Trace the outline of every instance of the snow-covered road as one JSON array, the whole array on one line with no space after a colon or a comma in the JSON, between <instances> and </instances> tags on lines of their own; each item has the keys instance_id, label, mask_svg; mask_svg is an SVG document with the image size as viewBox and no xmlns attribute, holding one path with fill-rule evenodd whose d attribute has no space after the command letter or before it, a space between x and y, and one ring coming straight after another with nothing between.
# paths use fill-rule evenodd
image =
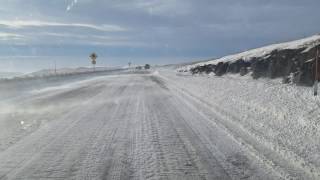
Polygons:
<instances>
[{"instance_id":1,"label":"snow-covered road","mask_svg":"<svg viewBox=\"0 0 320 180\"><path fill-rule=\"evenodd\" d=\"M232 127L222 123L223 117L210 110L202 103L180 92L178 87L155 74L123 74L98 77L31 91L19 99L15 99L8 103L1 104L0 123L0 179L131 179L219 179L283 179L292 177L305 179L312 178L308 174L292 165L288 164L279 157L279 165L274 165L275 160L262 155L268 154L273 158L277 159L278 155L260 146L254 146L255 140L240 131L233 131Z\"/></svg>"}]
</instances>

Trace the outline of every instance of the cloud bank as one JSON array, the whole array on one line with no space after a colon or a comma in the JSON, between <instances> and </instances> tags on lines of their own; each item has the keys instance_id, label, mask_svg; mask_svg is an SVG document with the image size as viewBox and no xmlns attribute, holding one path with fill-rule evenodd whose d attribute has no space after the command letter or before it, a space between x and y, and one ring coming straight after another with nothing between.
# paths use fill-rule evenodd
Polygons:
<instances>
[{"instance_id":1,"label":"cloud bank","mask_svg":"<svg viewBox=\"0 0 320 180\"><path fill-rule=\"evenodd\" d=\"M96 50L102 55L111 55L117 59L147 58L154 63L160 63L159 58L172 57L175 61L181 57L193 59L207 57L217 57L273 43L301 38L320 32L320 27L318 11L320 0L279 0L223 0L125 0L121 1L109 0L64 0L54 1L32 0L5 0L1 3L0 12L0 56L65 56L82 56L89 51Z\"/></svg>"}]
</instances>

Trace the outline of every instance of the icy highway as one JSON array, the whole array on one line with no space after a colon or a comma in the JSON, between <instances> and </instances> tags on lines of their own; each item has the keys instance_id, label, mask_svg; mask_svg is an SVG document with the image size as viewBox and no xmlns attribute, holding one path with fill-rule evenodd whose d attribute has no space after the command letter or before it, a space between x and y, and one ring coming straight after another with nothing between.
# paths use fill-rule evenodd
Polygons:
<instances>
[{"instance_id":1,"label":"icy highway","mask_svg":"<svg viewBox=\"0 0 320 180\"><path fill-rule=\"evenodd\" d=\"M223 180L228 179L280 179L285 178L286 174L271 166L268 162L263 160L239 141L234 133L220 124L221 116L217 115L198 101L187 96L158 75L152 74L127 74L102 76L62 83L34 89L15 98L9 98L1 104L0 161L0 179L105 179L109 180L120 179L211 179ZM299 178L298 172L288 172Z\"/></svg>"}]
</instances>

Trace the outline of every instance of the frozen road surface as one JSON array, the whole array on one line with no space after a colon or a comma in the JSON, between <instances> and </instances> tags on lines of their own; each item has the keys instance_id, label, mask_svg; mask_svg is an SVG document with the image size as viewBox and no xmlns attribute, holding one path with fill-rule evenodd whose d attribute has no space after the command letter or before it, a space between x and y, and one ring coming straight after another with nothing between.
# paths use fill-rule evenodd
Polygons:
<instances>
[{"instance_id":1,"label":"frozen road surface","mask_svg":"<svg viewBox=\"0 0 320 180\"><path fill-rule=\"evenodd\" d=\"M295 168L279 160L279 169L259 155L269 152L260 153L258 148L254 149L244 145L233 132L221 124L222 118L204 107L201 103L181 93L176 89L172 89L168 82L155 74L123 74L117 75L104 76L41 88L25 94L18 98L6 101L8 105L2 104L1 120L0 179L105 179L110 180L119 179L182 179L215 179L219 180L230 179L281 179L289 175L296 177L307 175L297 171L289 171Z\"/></svg>"}]
</instances>

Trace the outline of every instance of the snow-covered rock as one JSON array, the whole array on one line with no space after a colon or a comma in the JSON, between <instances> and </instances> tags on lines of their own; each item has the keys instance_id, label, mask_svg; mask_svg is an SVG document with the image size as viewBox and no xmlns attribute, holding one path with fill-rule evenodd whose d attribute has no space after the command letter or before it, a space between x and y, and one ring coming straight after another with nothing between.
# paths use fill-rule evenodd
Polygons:
<instances>
[{"instance_id":1,"label":"snow-covered rock","mask_svg":"<svg viewBox=\"0 0 320 180\"><path fill-rule=\"evenodd\" d=\"M304 39L278 44L271 45L264 47L247 51L237 54L227 56L217 59L185 66L177 70L180 72L184 72L189 71L193 74L200 73L209 73L213 72L217 75L220 76L226 73L241 73L242 75L247 74L243 72L251 71L253 78L267 77L274 78L282 77L286 79L293 74L293 82L300 84L309 85L313 84L314 79L313 72L313 59L316 53L316 48L320 47L320 35L315 35Z\"/></svg>"}]
</instances>

